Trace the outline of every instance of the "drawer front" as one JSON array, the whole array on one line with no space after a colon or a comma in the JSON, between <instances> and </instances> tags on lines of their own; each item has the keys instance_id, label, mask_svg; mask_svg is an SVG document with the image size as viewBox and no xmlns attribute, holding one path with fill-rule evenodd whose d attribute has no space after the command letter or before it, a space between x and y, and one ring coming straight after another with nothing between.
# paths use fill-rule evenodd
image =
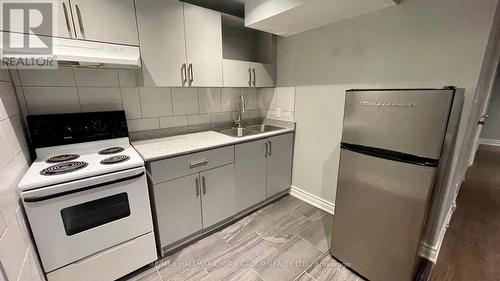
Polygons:
<instances>
[{"instance_id":1,"label":"drawer front","mask_svg":"<svg viewBox=\"0 0 500 281\"><path fill-rule=\"evenodd\" d=\"M151 162L150 166L153 183L157 184L164 181L181 177L187 175L200 172L209 169L229 164L234 163L234 146L220 148L191 154L158 161Z\"/></svg>"},{"instance_id":2,"label":"drawer front","mask_svg":"<svg viewBox=\"0 0 500 281\"><path fill-rule=\"evenodd\" d=\"M94 255L61 268L47 274L48 281L113 281L138 269L156 260L157 256L154 234L152 232L98 253Z\"/></svg>"}]
</instances>

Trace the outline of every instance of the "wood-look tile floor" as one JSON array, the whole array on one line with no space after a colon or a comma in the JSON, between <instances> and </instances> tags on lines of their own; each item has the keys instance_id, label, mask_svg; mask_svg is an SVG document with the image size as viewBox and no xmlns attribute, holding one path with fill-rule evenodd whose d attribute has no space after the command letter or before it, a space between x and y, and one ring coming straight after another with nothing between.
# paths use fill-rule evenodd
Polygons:
<instances>
[{"instance_id":1,"label":"wood-look tile floor","mask_svg":"<svg viewBox=\"0 0 500 281\"><path fill-rule=\"evenodd\" d=\"M457 208L445 237L441 252L436 265L432 268L430 280L435 281L500 281L500 147L486 146L481 145L474 164L468 172L466 180L462 185L457 201Z\"/></svg>"},{"instance_id":2,"label":"wood-look tile floor","mask_svg":"<svg viewBox=\"0 0 500 281\"><path fill-rule=\"evenodd\" d=\"M288 196L240 220L220 231L197 242L157 262L155 266L127 280L128 281L173 281L196 280L219 281L227 280L236 281L292 281L297 280L306 281L353 281L362 280L331 257L328 252L330 241L333 219L331 215L324 212L291 196Z\"/></svg>"}]
</instances>

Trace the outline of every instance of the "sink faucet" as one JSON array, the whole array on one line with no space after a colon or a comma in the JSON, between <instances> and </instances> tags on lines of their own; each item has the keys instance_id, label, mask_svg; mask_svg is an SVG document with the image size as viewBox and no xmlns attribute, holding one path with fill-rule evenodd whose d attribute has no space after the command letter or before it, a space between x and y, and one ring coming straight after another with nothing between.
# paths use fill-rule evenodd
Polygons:
<instances>
[{"instance_id":1,"label":"sink faucet","mask_svg":"<svg viewBox=\"0 0 500 281\"><path fill-rule=\"evenodd\" d=\"M242 123L243 119L242 114L245 113L245 101L243 95L240 95L238 98L239 113L238 116L237 120L234 121L234 126L238 128L242 128Z\"/></svg>"}]
</instances>

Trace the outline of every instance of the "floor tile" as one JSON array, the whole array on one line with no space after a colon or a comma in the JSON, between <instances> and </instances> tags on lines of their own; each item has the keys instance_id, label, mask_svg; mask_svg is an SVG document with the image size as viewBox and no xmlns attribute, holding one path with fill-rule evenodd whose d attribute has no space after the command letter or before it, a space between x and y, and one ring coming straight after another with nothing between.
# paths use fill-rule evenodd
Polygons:
<instances>
[{"instance_id":1,"label":"floor tile","mask_svg":"<svg viewBox=\"0 0 500 281\"><path fill-rule=\"evenodd\" d=\"M281 224L290 219L291 214L287 217L283 217L291 213L296 214L293 210L303 205L303 202L291 196L288 196L244 218L232 225L221 231L220 234L227 242L232 243L241 239L253 233L265 234L275 230L277 222L281 221ZM302 224L298 228L302 227L305 229L308 225L306 221L302 217ZM302 230L298 230L297 233L301 231ZM298 219L298 216L294 217Z\"/></svg>"},{"instance_id":2,"label":"floor tile","mask_svg":"<svg viewBox=\"0 0 500 281\"><path fill-rule=\"evenodd\" d=\"M149 269L134 276L129 278L124 278L123 281L162 281L159 274L155 267ZM121 280L123 279L118 279Z\"/></svg>"},{"instance_id":3,"label":"floor tile","mask_svg":"<svg viewBox=\"0 0 500 281\"><path fill-rule=\"evenodd\" d=\"M308 268L306 272L312 276L315 280L320 281L355 281L362 280L354 273L337 261L330 256L329 252L327 252L318 260L312 265Z\"/></svg>"},{"instance_id":4,"label":"floor tile","mask_svg":"<svg viewBox=\"0 0 500 281\"><path fill-rule=\"evenodd\" d=\"M302 205L295 209L293 210L314 221L320 220L319 219L322 217L327 213L311 205L307 204L302 204Z\"/></svg>"},{"instance_id":5,"label":"floor tile","mask_svg":"<svg viewBox=\"0 0 500 281\"><path fill-rule=\"evenodd\" d=\"M189 269L196 267L204 260L215 254L227 246L226 242L218 235L214 234L203 239L173 254L162 259L156 263L161 276L164 281L168 280L184 272Z\"/></svg>"},{"instance_id":6,"label":"floor tile","mask_svg":"<svg viewBox=\"0 0 500 281\"><path fill-rule=\"evenodd\" d=\"M306 203L292 196L288 195L282 199L270 205L269 205L262 209L262 211L272 216L280 216L283 214L299 208Z\"/></svg>"},{"instance_id":7,"label":"floor tile","mask_svg":"<svg viewBox=\"0 0 500 281\"><path fill-rule=\"evenodd\" d=\"M269 228L264 229L259 232L264 238L277 243L285 243L293 239L295 235L299 233L311 225L313 222L307 218L297 213L293 212L289 212L277 218L270 220Z\"/></svg>"},{"instance_id":8,"label":"floor tile","mask_svg":"<svg viewBox=\"0 0 500 281\"><path fill-rule=\"evenodd\" d=\"M264 280L283 281L293 280L306 270L315 260L322 255L322 252L301 237L296 236L293 240L285 244L266 258L262 263L257 264L254 268Z\"/></svg>"},{"instance_id":9,"label":"floor tile","mask_svg":"<svg viewBox=\"0 0 500 281\"><path fill-rule=\"evenodd\" d=\"M259 275L256 271L251 268L247 269L246 269L239 271L234 275L230 277L227 281L264 281Z\"/></svg>"},{"instance_id":10,"label":"floor tile","mask_svg":"<svg viewBox=\"0 0 500 281\"><path fill-rule=\"evenodd\" d=\"M260 210L248 216L243 218L231 225L225 228L218 233L226 242L231 243L235 242L249 235L254 233L258 230L264 227L265 221L257 218L264 213Z\"/></svg>"},{"instance_id":11,"label":"floor tile","mask_svg":"<svg viewBox=\"0 0 500 281\"><path fill-rule=\"evenodd\" d=\"M313 277L306 272L303 273L303 274L293 281L315 281Z\"/></svg>"},{"instance_id":12,"label":"floor tile","mask_svg":"<svg viewBox=\"0 0 500 281\"><path fill-rule=\"evenodd\" d=\"M333 225L333 216L328 214L327 214L300 233L299 235L323 251L327 251L330 247L331 243L331 236Z\"/></svg>"},{"instance_id":13,"label":"floor tile","mask_svg":"<svg viewBox=\"0 0 500 281\"><path fill-rule=\"evenodd\" d=\"M214 280L237 280L235 277L242 273L240 271L251 268L253 265L261 262L282 246L282 244L277 244L264 240L258 235L254 233L242 239L221 251L213 257L207 260L205 265L209 273Z\"/></svg>"},{"instance_id":14,"label":"floor tile","mask_svg":"<svg viewBox=\"0 0 500 281\"><path fill-rule=\"evenodd\" d=\"M212 281L212 280L209 275L203 267L196 267L189 269L180 274L175 277L170 279L166 279L162 277L163 281Z\"/></svg>"}]
</instances>

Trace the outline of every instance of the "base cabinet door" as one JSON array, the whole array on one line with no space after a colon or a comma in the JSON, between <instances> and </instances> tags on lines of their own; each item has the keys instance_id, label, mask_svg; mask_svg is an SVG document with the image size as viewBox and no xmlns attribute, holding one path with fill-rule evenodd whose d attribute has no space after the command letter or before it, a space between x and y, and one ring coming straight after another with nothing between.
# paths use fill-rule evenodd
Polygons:
<instances>
[{"instance_id":1,"label":"base cabinet door","mask_svg":"<svg viewBox=\"0 0 500 281\"><path fill-rule=\"evenodd\" d=\"M268 141L269 146L267 168L267 197L269 197L287 189L291 186L292 167L293 155L293 133L282 135L269 138Z\"/></svg>"},{"instance_id":2,"label":"base cabinet door","mask_svg":"<svg viewBox=\"0 0 500 281\"><path fill-rule=\"evenodd\" d=\"M199 182L199 174L195 174L154 185L155 202L160 235L161 247L166 246L181 239L202 229L201 207L200 200L201 192Z\"/></svg>"},{"instance_id":3,"label":"base cabinet door","mask_svg":"<svg viewBox=\"0 0 500 281\"><path fill-rule=\"evenodd\" d=\"M235 171L234 164L227 165L200 173L202 196L203 229L209 227L231 216L235 213L235 206L234 202L235 194Z\"/></svg>"},{"instance_id":4,"label":"base cabinet door","mask_svg":"<svg viewBox=\"0 0 500 281\"><path fill-rule=\"evenodd\" d=\"M261 140L240 144L235 146L235 159L236 187L236 195L235 200L236 208L236 212L241 211L258 203L266 199L266 179L267 167L266 150L267 140Z\"/></svg>"}]
</instances>

